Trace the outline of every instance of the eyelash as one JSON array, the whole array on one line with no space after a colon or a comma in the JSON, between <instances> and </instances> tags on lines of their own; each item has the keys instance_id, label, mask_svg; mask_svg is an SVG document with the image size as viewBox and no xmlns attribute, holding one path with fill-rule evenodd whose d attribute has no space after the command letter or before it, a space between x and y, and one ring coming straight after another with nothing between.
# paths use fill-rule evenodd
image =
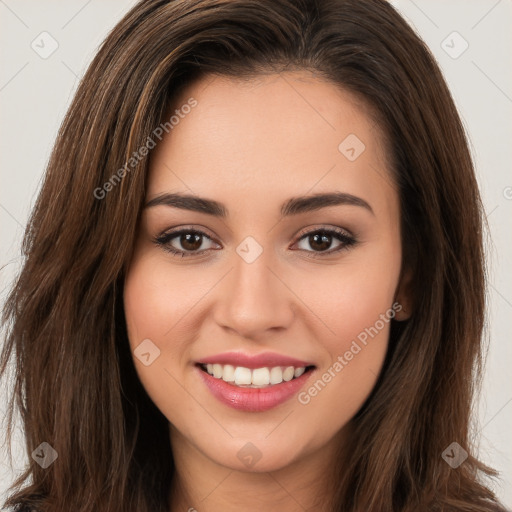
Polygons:
<instances>
[{"instance_id":1,"label":"eyelash","mask_svg":"<svg viewBox=\"0 0 512 512\"><path fill-rule=\"evenodd\" d=\"M321 228L302 233L299 236L298 242L307 237L316 234L323 234L332 235L342 243L339 247L333 250L323 251L315 251L301 250L311 254L307 257L317 258L347 250L351 247L357 244L357 240L340 229L326 228ZM193 256L216 249L208 249L201 251L190 251L188 252L176 249L169 244L173 239L182 234L196 234L213 241L207 234L200 230L185 228L161 234L152 240L159 247L177 257L188 257Z\"/></svg>"}]
</instances>

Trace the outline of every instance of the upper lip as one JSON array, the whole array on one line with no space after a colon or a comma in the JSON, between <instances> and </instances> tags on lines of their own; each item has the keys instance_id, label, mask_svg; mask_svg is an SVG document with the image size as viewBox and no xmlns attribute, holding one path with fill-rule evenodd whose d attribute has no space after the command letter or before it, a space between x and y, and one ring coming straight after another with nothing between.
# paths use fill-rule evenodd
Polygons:
<instances>
[{"instance_id":1,"label":"upper lip","mask_svg":"<svg viewBox=\"0 0 512 512\"><path fill-rule=\"evenodd\" d=\"M251 369L266 367L288 366L292 366L296 368L302 367L313 366L312 363L272 352L265 352L254 355L250 355L239 352L227 352L204 358L197 362L199 364L229 364L235 366L245 367Z\"/></svg>"}]
</instances>

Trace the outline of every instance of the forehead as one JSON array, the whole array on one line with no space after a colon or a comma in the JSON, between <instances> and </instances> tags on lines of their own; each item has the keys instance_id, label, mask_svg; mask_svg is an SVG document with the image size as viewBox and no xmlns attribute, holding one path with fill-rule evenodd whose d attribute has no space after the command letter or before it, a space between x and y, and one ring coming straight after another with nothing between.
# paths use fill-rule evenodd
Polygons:
<instances>
[{"instance_id":1,"label":"forehead","mask_svg":"<svg viewBox=\"0 0 512 512\"><path fill-rule=\"evenodd\" d=\"M184 89L166 113L166 119L174 114L177 122L150 155L150 171L147 197L163 192L186 192L223 198L225 203L242 198L246 206L308 193L337 190L360 195L375 196L393 192L383 134L368 106L357 96L307 72L289 72L244 80L207 75ZM191 98L197 102L193 108L183 108Z\"/></svg>"}]
</instances>

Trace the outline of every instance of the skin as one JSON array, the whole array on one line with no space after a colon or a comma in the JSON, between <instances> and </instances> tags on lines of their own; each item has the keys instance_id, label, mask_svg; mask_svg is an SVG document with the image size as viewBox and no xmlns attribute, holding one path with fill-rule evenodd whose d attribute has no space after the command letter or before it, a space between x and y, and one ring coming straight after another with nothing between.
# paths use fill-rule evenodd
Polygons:
<instances>
[{"instance_id":1,"label":"skin","mask_svg":"<svg viewBox=\"0 0 512 512\"><path fill-rule=\"evenodd\" d=\"M350 93L305 71L262 76L248 81L208 76L186 88L172 107L177 109L193 96L198 103L151 152L146 201L166 192L192 194L222 202L230 214L224 219L163 205L144 209L123 293L131 350L148 338L160 349L160 355L147 367L136 356L133 360L143 387L169 422L169 431L178 477L170 490L173 511L254 511L329 510L330 495L327 486L336 447L350 441L350 422L374 387L386 353L389 334L388 322L308 404L299 403L297 396L266 412L240 412L219 402L204 385L194 365L201 358L233 350L254 354L269 350L315 363L316 369L303 388L307 390L345 353L363 329L372 326L397 301L404 307L394 318L404 321L408 307L404 280L400 281L402 258L399 199L388 168L382 134L365 105ZM345 192L364 199L374 211L355 205L337 205L281 219L280 206L291 197L334 191ZM171 243L174 248L199 254L182 258L170 254L151 240L163 233L185 226L208 233L191 250L178 235ZM356 237L357 243L339 252L332 252L343 243L332 237L323 248L302 232L337 227ZM264 251L249 265L235 250L248 235L254 238ZM337 147L351 133L365 143L365 150L352 162ZM262 457L250 468L236 454L250 441Z\"/></svg>"}]
</instances>

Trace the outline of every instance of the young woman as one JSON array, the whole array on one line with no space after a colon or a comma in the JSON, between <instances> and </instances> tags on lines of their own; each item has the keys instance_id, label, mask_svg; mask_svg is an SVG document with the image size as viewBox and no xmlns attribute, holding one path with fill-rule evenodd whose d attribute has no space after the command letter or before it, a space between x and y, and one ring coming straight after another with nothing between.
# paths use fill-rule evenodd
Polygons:
<instances>
[{"instance_id":1,"label":"young woman","mask_svg":"<svg viewBox=\"0 0 512 512\"><path fill-rule=\"evenodd\" d=\"M24 243L25 264L7 303L3 320L10 328L2 356L2 374L14 356L16 373L9 420L19 406L25 429L29 465L5 505L13 510L66 511L325 511L348 512L489 511L502 509L483 478L496 474L477 459L468 433L474 387L480 375L485 284L481 201L463 128L442 74L426 46L388 3L377 0L198 0L182 1L146 0L137 4L109 34L83 79L59 133Z\"/></svg>"}]
</instances>

